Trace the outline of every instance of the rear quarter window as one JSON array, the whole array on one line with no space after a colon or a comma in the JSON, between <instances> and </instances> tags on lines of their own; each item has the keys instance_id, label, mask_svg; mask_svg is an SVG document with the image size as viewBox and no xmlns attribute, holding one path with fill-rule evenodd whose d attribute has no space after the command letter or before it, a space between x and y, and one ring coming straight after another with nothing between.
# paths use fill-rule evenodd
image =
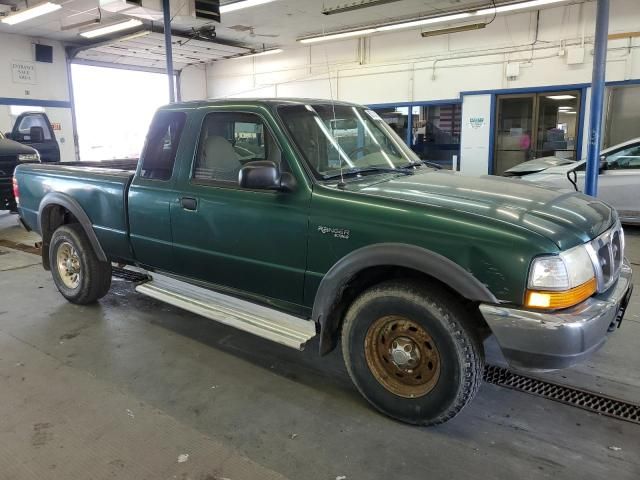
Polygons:
<instances>
[{"instance_id":1,"label":"rear quarter window","mask_svg":"<svg viewBox=\"0 0 640 480\"><path fill-rule=\"evenodd\" d=\"M169 180L172 175L175 163L176 155L179 143L186 119L186 114L183 112L159 111L155 115L150 127L141 157L141 168L140 175L142 178L159 180Z\"/></svg>"}]
</instances>

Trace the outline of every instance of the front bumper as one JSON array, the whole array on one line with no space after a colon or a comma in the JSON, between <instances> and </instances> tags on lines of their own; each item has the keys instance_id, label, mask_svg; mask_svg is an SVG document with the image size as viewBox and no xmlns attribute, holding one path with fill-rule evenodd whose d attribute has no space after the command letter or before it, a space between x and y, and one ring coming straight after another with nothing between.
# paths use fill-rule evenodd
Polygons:
<instances>
[{"instance_id":1,"label":"front bumper","mask_svg":"<svg viewBox=\"0 0 640 480\"><path fill-rule=\"evenodd\" d=\"M575 307L556 312L541 312L511 308L485 304L480 305L480 310L497 340L505 357L512 366L519 368L545 370L564 368L579 362L596 350L605 342L609 328L621 320L621 309L626 308L632 288L632 271L626 259L622 265L619 279L604 293L591 297Z\"/></svg>"}]
</instances>

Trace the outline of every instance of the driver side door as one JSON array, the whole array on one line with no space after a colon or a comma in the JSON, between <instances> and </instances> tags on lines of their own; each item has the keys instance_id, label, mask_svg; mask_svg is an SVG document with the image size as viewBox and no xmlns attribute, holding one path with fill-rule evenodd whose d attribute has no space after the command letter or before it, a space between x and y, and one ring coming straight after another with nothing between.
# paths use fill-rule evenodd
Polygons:
<instances>
[{"instance_id":1,"label":"driver side door","mask_svg":"<svg viewBox=\"0 0 640 480\"><path fill-rule=\"evenodd\" d=\"M245 189L238 186L238 172L248 161L265 160L273 161L280 166L281 171L289 171L289 161L282 146L284 139L276 137L266 117L256 111L233 111L218 109L204 114L198 144L190 171L182 172L178 186L179 198L170 208L174 250L177 269L176 273L230 290L301 305L306 264L308 215L311 191L302 179L297 179L297 188L290 192Z\"/></svg>"}]
</instances>

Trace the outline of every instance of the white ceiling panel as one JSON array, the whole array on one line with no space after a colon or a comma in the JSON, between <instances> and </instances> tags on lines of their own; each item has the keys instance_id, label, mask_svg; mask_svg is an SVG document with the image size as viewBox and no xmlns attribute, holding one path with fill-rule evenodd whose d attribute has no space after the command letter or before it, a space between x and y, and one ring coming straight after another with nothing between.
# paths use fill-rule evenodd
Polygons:
<instances>
[{"instance_id":1,"label":"white ceiling panel","mask_svg":"<svg viewBox=\"0 0 640 480\"><path fill-rule=\"evenodd\" d=\"M212 61L252 51L279 47L286 48L297 44L296 40L301 37L389 22L424 16L436 15L458 10L488 7L492 4L491 0L403 0L331 15L323 15L323 9L354 3L354 0L276 0L269 3L224 14L221 23L211 22L187 16L182 12L177 12L172 26L175 68L179 69L186 65ZM40 38L64 41L65 45L80 46L86 45L90 42L79 35L82 27L68 28L89 20L101 18L104 24L131 18L122 13L111 13L98 9L99 0L49 0L62 4L63 8L55 12L12 26L0 22L0 32L16 33ZM112 39L109 46L103 41L77 55L81 59L131 65L137 60L146 67L164 68L164 36L160 33L150 33L146 36L130 39ZM177 35L189 35L206 25L215 26L218 39L222 44L199 40L186 41ZM161 22L145 21L144 29L161 31ZM12 4L24 9L24 0L0 0L0 4ZM183 6L190 0L172 0L174 5ZM497 5L507 0L496 0ZM124 36L129 32L122 32L118 35ZM232 2L224 0L223 4Z\"/></svg>"},{"instance_id":2,"label":"white ceiling panel","mask_svg":"<svg viewBox=\"0 0 640 480\"><path fill-rule=\"evenodd\" d=\"M151 33L147 35L111 43L98 45L81 51L76 55L76 59L123 65L136 65L154 68L165 69L165 56L164 35L159 33ZM174 68L179 70L188 65L205 63L237 55L249 51L244 48L198 40L194 40L173 36L172 39Z\"/></svg>"}]
</instances>

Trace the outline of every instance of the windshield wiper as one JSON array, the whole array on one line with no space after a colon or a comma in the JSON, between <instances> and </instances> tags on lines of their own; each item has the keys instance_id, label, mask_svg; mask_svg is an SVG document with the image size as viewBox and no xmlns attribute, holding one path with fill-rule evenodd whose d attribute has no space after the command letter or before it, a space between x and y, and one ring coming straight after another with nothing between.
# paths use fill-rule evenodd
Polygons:
<instances>
[{"instance_id":1,"label":"windshield wiper","mask_svg":"<svg viewBox=\"0 0 640 480\"><path fill-rule=\"evenodd\" d=\"M365 173L399 173L407 175L412 175L414 172L408 167L399 167L395 168L385 167L364 167L362 168L352 168L343 170L341 173L339 172L335 174L322 176L324 180L327 180L337 178L342 176L355 175Z\"/></svg>"}]
</instances>

